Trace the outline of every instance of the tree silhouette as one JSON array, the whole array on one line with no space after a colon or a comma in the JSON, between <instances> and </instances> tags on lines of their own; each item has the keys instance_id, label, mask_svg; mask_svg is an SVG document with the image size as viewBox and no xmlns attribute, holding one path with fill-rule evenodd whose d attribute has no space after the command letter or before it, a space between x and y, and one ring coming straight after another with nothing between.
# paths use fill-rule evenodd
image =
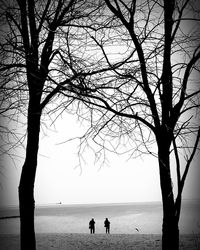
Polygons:
<instances>
[{"instance_id":1,"label":"tree silhouette","mask_svg":"<svg viewBox=\"0 0 200 250\"><path fill-rule=\"evenodd\" d=\"M66 92L62 94L82 100L92 112L91 130L81 139L86 141L90 136L100 147L99 155L106 148L114 151L123 145L132 145L132 150L140 154L146 153L156 155L158 159L163 207L162 249L179 249L179 221L183 188L190 167L197 150L200 136L199 117L200 93L199 80L200 38L199 25L200 11L197 1L180 0L146 1L139 1L105 0L107 7L105 11L105 18L110 21L110 25L103 33L98 30L90 30L90 41L96 51L101 51L101 63L110 66L110 71L98 76L86 77L82 80L85 91L79 92L74 88L70 93ZM171 176L171 172L174 167L177 177L177 193L176 198ZM121 64L116 68L113 63L121 57ZM152 146L155 141L157 146L157 153ZM103 17L99 22L105 22Z\"/></svg>"},{"instance_id":2,"label":"tree silhouette","mask_svg":"<svg viewBox=\"0 0 200 250\"><path fill-rule=\"evenodd\" d=\"M85 67L81 53L77 58L72 58L69 49L69 45L78 44L80 48L87 42L81 38L84 34L76 33L78 25L85 24L86 17L88 27L92 21L89 17L91 14L95 18L99 16L98 10L100 5L90 1L80 0L82 1L72 0L67 1L59 0L54 1L50 0L43 1L27 0L17 0L15 1L1 1L0 18L1 24L0 61L1 83L1 101L3 105L1 107L1 117L10 119L9 115L13 112L13 116L17 113L23 112L27 119L27 132L26 153L21 175L19 187L20 227L21 249L28 249L32 250L36 249L34 222L34 186L37 163L41 118L49 109L53 112L60 108L66 108L73 102L73 98L65 98L65 104L62 106L55 98L65 86L69 91L75 87L81 91L81 87L82 80L87 74L82 74L82 67ZM82 60L82 65L76 70L77 61ZM4 132L5 126L2 126L1 132ZM49 103L55 104L48 107ZM91 75L96 72L90 72ZM58 101L62 102L62 98Z\"/></svg>"}]
</instances>

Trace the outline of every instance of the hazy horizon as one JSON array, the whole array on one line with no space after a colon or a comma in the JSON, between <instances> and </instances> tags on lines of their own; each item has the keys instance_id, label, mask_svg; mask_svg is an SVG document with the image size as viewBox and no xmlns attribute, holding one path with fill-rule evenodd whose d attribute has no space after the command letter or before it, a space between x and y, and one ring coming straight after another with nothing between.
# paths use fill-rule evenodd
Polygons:
<instances>
[{"instance_id":1,"label":"hazy horizon","mask_svg":"<svg viewBox=\"0 0 200 250\"><path fill-rule=\"evenodd\" d=\"M145 201L133 201L119 202L107 202L85 203L66 203L62 202L48 203L35 203L35 207L42 207L55 206L59 207L60 206L72 207L85 206L103 206L122 205L127 205L131 204L135 205L140 204L151 204L155 203L163 205L161 200L157 200L147 201L143 200ZM7 205L1 205L0 203L0 209L14 208L14 209L19 207L19 204ZM185 198L187 199L182 199L182 202L200 202L200 198Z\"/></svg>"}]
</instances>

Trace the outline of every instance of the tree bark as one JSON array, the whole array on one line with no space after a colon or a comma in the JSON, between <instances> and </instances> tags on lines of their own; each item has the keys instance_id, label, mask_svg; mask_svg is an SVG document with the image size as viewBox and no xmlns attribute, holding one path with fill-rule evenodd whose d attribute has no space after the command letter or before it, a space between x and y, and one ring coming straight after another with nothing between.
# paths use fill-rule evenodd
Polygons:
<instances>
[{"instance_id":1,"label":"tree bark","mask_svg":"<svg viewBox=\"0 0 200 250\"><path fill-rule=\"evenodd\" d=\"M21 250L35 250L36 248L35 232L34 225L34 212L35 208L34 193L34 187L35 177L37 165L37 159L39 144L40 122L41 113L40 108L40 95L36 90L35 94L30 94L28 113L27 141L26 154L25 161L22 170L19 187L19 200L20 218L21 222L20 226L20 230Z\"/></svg>"},{"instance_id":2,"label":"tree bark","mask_svg":"<svg viewBox=\"0 0 200 250\"><path fill-rule=\"evenodd\" d=\"M164 136L162 133L162 139L158 145L158 158L159 162L160 178L161 189L163 206L163 214L162 237L162 250L178 250L179 248L179 234L178 221L177 221L175 205L173 193L173 189L170 171L170 156L169 149L170 145L169 140L169 135Z\"/></svg>"}]
</instances>

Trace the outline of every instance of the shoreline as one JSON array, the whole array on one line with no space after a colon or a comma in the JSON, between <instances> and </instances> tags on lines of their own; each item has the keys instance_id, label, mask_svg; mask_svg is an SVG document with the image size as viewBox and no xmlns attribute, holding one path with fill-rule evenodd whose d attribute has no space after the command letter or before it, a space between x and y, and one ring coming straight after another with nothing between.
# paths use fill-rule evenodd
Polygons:
<instances>
[{"instance_id":1,"label":"shoreline","mask_svg":"<svg viewBox=\"0 0 200 250\"><path fill-rule=\"evenodd\" d=\"M0 217L0 220L8 219L19 218L21 217L18 215L16 216L6 216Z\"/></svg>"},{"instance_id":2,"label":"shoreline","mask_svg":"<svg viewBox=\"0 0 200 250\"><path fill-rule=\"evenodd\" d=\"M137 250L143 249L157 250L161 250L162 240L162 235L158 234L104 234L100 233L95 234L81 233L36 233L36 240L37 250L60 250L64 249L71 250L87 250L91 249L100 250L104 249L107 250L122 250L130 249ZM181 234L180 237L180 250L195 250L200 249L200 234L197 235L193 234ZM2 249L11 250L19 250L20 238L19 234L17 235L6 234L4 235L0 234L0 244Z\"/></svg>"}]
</instances>

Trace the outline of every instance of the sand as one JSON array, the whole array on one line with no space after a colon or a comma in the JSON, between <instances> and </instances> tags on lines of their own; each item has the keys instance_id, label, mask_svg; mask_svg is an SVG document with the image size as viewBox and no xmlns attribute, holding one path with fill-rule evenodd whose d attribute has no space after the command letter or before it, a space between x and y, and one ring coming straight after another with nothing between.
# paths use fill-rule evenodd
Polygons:
<instances>
[{"instance_id":1,"label":"sand","mask_svg":"<svg viewBox=\"0 0 200 250\"><path fill-rule=\"evenodd\" d=\"M37 250L93 250L110 250L108 249L117 250L124 250L133 249L137 250L152 249L152 250L161 249L161 235L147 234L112 234L108 235L104 234L96 234L92 235L88 234L76 234L36 234L37 246ZM200 250L200 235L180 235L180 250ZM19 235L0 235L0 250L19 250Z\"/></svg>"}]
</instances>

